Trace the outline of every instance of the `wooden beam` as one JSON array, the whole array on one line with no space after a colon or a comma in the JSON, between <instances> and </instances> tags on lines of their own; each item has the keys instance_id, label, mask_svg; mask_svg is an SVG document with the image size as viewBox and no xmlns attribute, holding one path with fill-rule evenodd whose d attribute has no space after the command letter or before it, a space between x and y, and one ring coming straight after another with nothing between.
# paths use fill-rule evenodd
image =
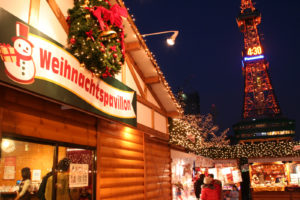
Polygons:
<instances>
[{"instance_id":1,"label":"wooden beam","mask_svg":"<svg viewBox=\"0 0 300 200\"><path fill-rule=\"evenodd\" d=\"M142 124L138 123L137 125L137 129L147 134L148 135L153 139L155 139L156 138L165 142L168 142L169 140L169 135L156 130L153 130L153 129Z\"/></svg>"},{"instance_id":2,"label":"wooden beam","mask_svg":"<svg viewBox=\"0 0 300 200\"><path fill-rule=\"evenodd\" d=\"M173 112L168 112L167 115L168 117L175 118L180 116L180 113L175 111Z\"/></svg>"},{"instance_id":3,"label":"wooden beam","mask_svg":"<svg viewBox=\"0 0 300 200\"><path fill-rule=\"evenodd\" d=\"M163 110L163 112L167 113L166 109L165 108L162 104L158 97L154 92L151 87L148 87L148 89L156 101L160 107L161 110Z\"/></svg>"},{"instance_id":4,"label":"wooden beam","mask_svg":"<svg viewBox=\"0 0 300 200\"><path fill-rule=\"evenodd\" d=\"M40 0L30 0L30 7L29 12L28 23L33 26L38 26L39 22L39 16L40 4Z\"/></svg>"},{"instance_id":5,"label":"wooden beam","mask_svg":"<svg viewBox=\"0 0 300 200\"><path fill-rule=\"evenodd\" d=\"M129 53L126 53L126 59L128 59L129 60L136 71L142 79L144 81L145 78L142 72L139 67L138 67L136 63L132 57Z\"/></svg>"},{"instance_id":6,"label":"wooden beam","mask_svg":"<svg viewBox=\"0 0 300 200\"><path fill-rule=\"evenodd\" d=\"M137 101L152 109L161 114L164 116L167 116L167 113L166 112L155 105L148 101L144 98L138 95L137 96Z\"/></svg>"},{"instance_id":7,"label":"wooden beam","mask_svg":"<svg viewBox=\"0 0 300 200\"><path fill-rule=\"evenodd\" d=\"M151 85L151 84L155 84L160 83L160 79L159 76L153 76L151 77L146 77L144 81L146 82L144 83Z\"/></svg>"},{"instance_id":8,"label":"wooden beam","mask_svg":"<svg viewBox=\"0 0 300 200\"><path fill-rule=\"evenodd\" d=\"M122 67L122 84L123 82L126 86L126 64L123 64Z\"/></svg>"},{"instance_id":9,"label":"wooden beam","mask_svg":"<svg viewBox=\"0 0 300 200\"><path fill-rule=\"evenodd\" d=\"M140 76L145 83L145 79L146 79L143 75L137 64L135 62L133 58L128 54L126 54L128 59L130 60L132 65L136 71ZM152 88L146 85L147 89L148 87L148 92L149 90L151 94L154 98L160 107L161 110L166 113L166 111L160 100L159 100L157 96L152 89ZM146 96L146 95L144 97L147 101Z\"/></svg>"},{"instance_id":10,"label":"wooden beam","mask_svg":"<svg viewBox=\"0 0 300 200\"><path fill-rule=\"evenodd\" d=\"M152 108L151 113L151 128L155 129L155 115L154 117L155 112Z\"/></svg>"},{"instance_id":11,"label":"wooden beam","mask_svg":"<svg viewBox=\"0 0 300 200\"><path fill-rule=\"evenodd\" d=\"M127 59L129 59L129 60L136 71L142 79L144 81L145 81L145 77L143 75L141 71L138 67L134 60L131 56L132 55L126 54L127 55ZM164 107L160 101L157 96L153 91L151 87L147 86L148 90L157 102L160 107L161 110L166 113L166 111Z\"/></svg>"},{"instance_id":12,"label":"wooden beam","mask_svg":"<svg viewBox=\"0 0 300 200\"><path fill-rule=\"evenodd\" d=\"M125 43L125 48L126 52L135 51L142 49L142 47L139 41L135 42Z\"/></svg>"},{"instance_id":13,"label":"wooden beam","mask_svg":"<svg viewBox=\"0 0 300 200\"><path fill-rule=\"evenodd\" d=\"M131 60L126 59L127 64L129 69L136 84L139 91L143 98L145 98L145 95L143 90L138 79L134 69L133 69L132 65L134 65L129 61Z\"/></svg>"},{"instance_id":14,"label":"wooden beam","mask_svg":"<svg viewBox=\"0 0 300 200\"><path fill-rule=\"evenodd\" d=\"M60 23L67 34L69 33L69 27L63 14L56 2L55 0L46 0L56 17Z\"/></svg>"}]
</instances>

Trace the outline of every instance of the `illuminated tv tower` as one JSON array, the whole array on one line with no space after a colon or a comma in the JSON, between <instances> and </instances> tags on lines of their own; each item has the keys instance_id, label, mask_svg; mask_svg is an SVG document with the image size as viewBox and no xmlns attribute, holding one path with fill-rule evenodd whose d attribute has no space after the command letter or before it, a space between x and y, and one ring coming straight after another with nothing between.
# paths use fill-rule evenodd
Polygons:
<instances>
[{"instance_id":1,"label":"illuminated tv tower","mask_svg":"<svg viewBox=\"0 0 300 200\"><path fill-rule=\"evenodd\" d=\"M244 47L242 51L242 58L243 56L242 64L243 64L242 68L244 79L244 101L243 106L242 121L237 124L233 127L237 136L240 141L251 139L260 140L261 137L285 136L284 139L291 138L295 131L295 121L286 119L282 117L281 110L277 101L270 79L269 72L268 73L269 64L264 55L264 49L261 43L257 27L261 22L261 14L253 5L252 0L241 0L241 10L239 15L237 18L237 23L239 28L243 35L244 41Z\"/></svg>"}]
</instances>

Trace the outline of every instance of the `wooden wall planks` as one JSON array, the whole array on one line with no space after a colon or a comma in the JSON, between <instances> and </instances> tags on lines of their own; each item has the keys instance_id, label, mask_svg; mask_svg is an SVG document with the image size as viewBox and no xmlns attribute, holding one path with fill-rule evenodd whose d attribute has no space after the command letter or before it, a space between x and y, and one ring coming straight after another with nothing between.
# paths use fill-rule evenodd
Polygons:
<instances>
[{"instance_id":1,"label":"wooden wall planks","mask_svg":"<svg viewBox=\"0 0 300 200\"><path fill-rule=\"evenodd\" d=\"M50 102L25 93L19 92L6 87L0 86L1 93L0 102L0 107L3 111L3 117L0 127L2 127L4 133L8 133L23 136L27 136L43 139L97 147L97 199L113 200L114 199L130 200L149 199L159 199L168 200L172 198L171 194L170 149L166 141L163 143L148 137L145 133L122 125L118 123L108 121L96 118L72 109L66 110L62 110L60 105L55 103Z\"/></svg>"},{"instance_id":2,"label":"wooden wall planks","mask_svg":"<svg viewBox=\"0 0 300 200\"><path fill-rule=\"evenodd\" d=\"M146 199L158 199L171 200L172 195L171 194L171 186L170 157L170 149L167 144L160 143L156 141L151 140L150 138L145 138L145 159L147 168L146 171Z\"/></svg>"},{"instance_id":3,"label":"wooden wall planks","mask_svg":"<svg viewBox=\"0 0 300 200\"><path fill-rule=\"evenodd\" d=\"M112 126L107 122L102 122L99 132L101 140L99 146L101 150L100 159L100 169L101 176L100 185L100 199L121 199L123 200L144 199L144 177L145 169L144 171L143 142L143 134L132 130L126 131L126 129L121 127L122 126L116 127L114 132L113 129L109 129L106 127Z\"/></svg>"},{"instance_id":4,"label":"wooden wall planks","mask_svg":"<svg viewBox=\"0 0 300 200\"><path fill-rule=\"evenodd\" d=\"M92 117L74 110L61 110L61 107L57 104L51 103L35 97L28 94L22 93L0 86L1 92L3 93L1 106L3 109L3 116L2 125L4 133L8 133L39 138L49 140L72 143L81 145L96 146L96 130L95 126L96 120Z\"/></svg>"}]
</instances>

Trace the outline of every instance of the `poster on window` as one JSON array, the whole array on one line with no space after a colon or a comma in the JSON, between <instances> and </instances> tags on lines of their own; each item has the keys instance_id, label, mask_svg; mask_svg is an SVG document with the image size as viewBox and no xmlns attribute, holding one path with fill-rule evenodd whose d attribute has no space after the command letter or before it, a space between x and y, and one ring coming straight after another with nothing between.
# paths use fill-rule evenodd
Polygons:
<instances>
[{"instance_id":1,"label":"poster on window","mask_svg":"<svg viewBox=\"0 0 300 200\"><path fill-rule=\"evenodd\" d=\"M4 168L3 179L6 180L10 180L15 179L15 175L16 161L16 157L12 156L10 157L5 157L4 162Z\"/></svg>"},{"instance_id":2,"label":"poster on window","mask_svg":"<svg viewBox=\"0 0 300 200\"><path fill-rule=\"evenodd\" d=\"M236 183L242 182L241 172L238 170L233 170L232 173L233 178L233 182Z\"/></svg>"},{"instance_id":3,"label":"poster on window","mask_svg":"<svg viewBox=\"0 0 300 200\"><path fill-rule=\"evenodd\" d=\"M75 164L71 163L70 165L70 169L69 186L70 188L79 187L87 187L88 185L88 164Z\"/></svg>"},{"instance_id":4,"label":"poster on window","mask_svg":"<svg viewBox=\"0 0 300 200\"><path fill-rule=\"evenodd\" d=\"M40 181L41 179L41 170L33 170L32 173L32 181Z\"/></svg>"}]
</instances>

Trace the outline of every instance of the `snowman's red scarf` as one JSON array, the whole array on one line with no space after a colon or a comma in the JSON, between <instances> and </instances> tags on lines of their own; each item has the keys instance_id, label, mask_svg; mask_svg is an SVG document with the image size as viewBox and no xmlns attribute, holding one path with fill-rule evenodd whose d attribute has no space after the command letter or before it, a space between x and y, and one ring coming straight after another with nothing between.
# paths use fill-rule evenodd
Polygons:
<instances>
[{"instance_id":1,"label":"snowman's red scarf","mask_svg":"<svg viewBox=\"0 0 300 200\"><path fill-rule=\"evenodd\" d=\"M17 66L21 67L20 66L20 61L21 59L26 61L31 60L32 60L32 57L30 56L25 56L17 52L16 53L16 62Z\"/></svg>"}]
</instances>

